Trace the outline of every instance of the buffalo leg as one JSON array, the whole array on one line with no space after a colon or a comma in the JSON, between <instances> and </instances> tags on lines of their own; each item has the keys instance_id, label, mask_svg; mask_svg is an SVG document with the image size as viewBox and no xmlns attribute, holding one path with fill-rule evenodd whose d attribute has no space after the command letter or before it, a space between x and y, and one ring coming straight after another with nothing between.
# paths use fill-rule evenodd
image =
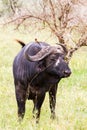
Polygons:
<instances>
[{"instance_id":1,"label":"buffalo leg","mask_svg":"<svg viewBox=\"0 0 87 130\"><path fill-rule=\"evenodd\" d=\"M37 94L36 96L34 100L33 99L34 104L33 115L34 118L36 118L36 123L40 122L39 121L41 108L43 102L45 97L45 94L41 95L38 96Z\"/></svg>"},{"instance_id":2,"label":"buffalo leg","mask_svg":"<svg viewBox=\"0 0 87 130\"><path fill-rule=\"evenodd\" d=\"M25 113L25 109L26 97L26 91L24 89L23 90L21 86L16 86L16 97L18 108L18 117L20 122L23 118Z\"/></svg>"},{"instance_id":3,"label":"buffalo leg","mask_svg":"<svg viewBox=\"0 0 87 130\"><path fill-rule=\"evenodd\" d=\"M55 117L55 111L56 99L57 87L57 85L56 85L52 87L49 92L49 100L51 113L51 118L54 119Z\"/></svg>"}]
</instances>

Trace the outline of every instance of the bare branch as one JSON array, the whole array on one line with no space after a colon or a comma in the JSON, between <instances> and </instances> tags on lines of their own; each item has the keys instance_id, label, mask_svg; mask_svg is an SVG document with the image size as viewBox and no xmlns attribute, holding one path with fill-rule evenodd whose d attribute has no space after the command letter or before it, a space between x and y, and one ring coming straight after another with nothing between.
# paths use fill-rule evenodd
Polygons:
<instances>
[{"instance_id":1,"label":"bare branch","mask_svg":"<svg viewBox=\"0 0 87 130\"><path fill-rule=\"evenodd\" d=\"M15 10L14 5L12 1L13 0L9 0L10 4L10 6L13 12L15 13Z\"/></svg>"},{"instance_id":2,"label":"bare branch","mask_svg":"<svg viewBox=\"0 0 87 130\"><path fill-rule=\"evenodd\" d=\"M49 1L51 11L54 24L55 29L57 29L57 25L56 20L55 12L52 1L50 0Z\"/></svg>"},{"instance_id":3,"label":"bare branch","mask_svg":"<svg viewBox=\"0 0 87 130\"><path fill-rule=\"evenodd\" d=\"M17 0L9 0L11 10L12 10L14 14L17 13L18 9L17 4Z\"/></svg>"},{"instance_id":4,"label":"bare branch","mask_svg":"<svg viewBox=\"0 0 87 130\"><path fill-rule=\"evenodd\" d=\"M79 48L83 46L87 46L87 33L85 31L81 36L81 37L76 45L76 47L72 48L68 51L67 57L68 61L70 60L74 52L78 50Z\"/></svg>"},{"instance_id":5,"label":"bare branch","mask_svg":"<svg viewBox=\"0 0 87 130\"><path fill-rule=\"evenodd\" d=\"M28 15L22 15L24 16L20 16L14 19L10 20L9 21L4 23L3 25L4 25L8 24L13 23L19 20L24 20L29 18L33 18L38 19L43 21L45 19L38 17L40 16ZM22 22L18 23L21 24L21 23Z\"/></svg>"}]
</instances>

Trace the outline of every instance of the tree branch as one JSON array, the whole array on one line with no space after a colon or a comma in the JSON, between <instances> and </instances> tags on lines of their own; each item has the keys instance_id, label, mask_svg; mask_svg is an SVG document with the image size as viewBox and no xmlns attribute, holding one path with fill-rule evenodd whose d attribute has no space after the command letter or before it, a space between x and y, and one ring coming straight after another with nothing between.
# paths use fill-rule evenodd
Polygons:
<instances>
[{"instance_id":1,"label":"tree branch","mask_svg":"<svg viewBox=\"0 0 87 130\"><path fill-rule=\"evenodd\" d=\"M57 28L56 17L55 12L52 1L50 0L49 1L50 7L52 15L54 26L56 30Z\"/></svg>"},{"instance_id":2,"label":"tree branch","mask_svg":"<svg viewBox=\"0 0 87 130\"><path fill-rule=\"evenodd\" d=\"M84 32L76 45L76 47L72 48L68 51L67 57L68 61L70 60L74 52L78 50L79 48L83 46L87 46L87 33L85 32Z\"/></svg>"}]
</instances>

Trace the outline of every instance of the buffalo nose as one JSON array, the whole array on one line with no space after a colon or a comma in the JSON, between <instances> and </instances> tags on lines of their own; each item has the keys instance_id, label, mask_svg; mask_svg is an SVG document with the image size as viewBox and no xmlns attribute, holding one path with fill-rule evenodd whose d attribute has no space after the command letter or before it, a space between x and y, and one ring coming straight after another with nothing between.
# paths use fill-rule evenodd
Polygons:
<instances>
[{"instance_id":1,"label":"buffalo nose","mask_svg":"<svg viewBox=\"0 0 87 130\"><path fill-rule=\"evenodd\" d=\"M69 76L71 73L71 71L69 70L65 70L64 73Z\"/></svg>"}]
</instances>

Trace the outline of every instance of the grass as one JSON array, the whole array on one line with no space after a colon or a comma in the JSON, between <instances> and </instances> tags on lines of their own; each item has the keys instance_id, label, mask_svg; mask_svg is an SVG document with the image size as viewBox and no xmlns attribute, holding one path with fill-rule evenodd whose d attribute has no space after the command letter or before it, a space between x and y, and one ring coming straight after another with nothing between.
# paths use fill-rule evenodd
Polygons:
<instances>
[{"instance_id":1,"label":"grass","mask_svg":"<svg viewBox=\"0 0 87 130\"><path fill-rule=\"evenodd\" d=\"M26 108L26 113L23 121L20 125L17 120L17 107L16 103L14 86L13 82L12 67L13 60L14 58L21 48L14 40L15 39L21 39L26 42L32 41L36 36L35 34L33 35L19 33L9 28L10 29L6 29L0 30L0 130L50 130L87 130L87 48L84 47L78 51L74 54L70 63L71 71L72 69L72 74L69 78L65 79L62 79L60 83L59 84L59 88L57 94L57 99L56 112L57 118L53 122L50 118L49 102L48 98L48 94L47 94L44 102L42 108L40 122L37 126L34 122L35 122L32 118L32 112L33 106L32 101L27 101ZM56 40L47 39L47 42L51 42L52 43ZM43 42L43 37L39 37ZM45 41L47 37L44 36ZM41 35L43 36L43 32Z\"/></svg>"}]
</instances>

